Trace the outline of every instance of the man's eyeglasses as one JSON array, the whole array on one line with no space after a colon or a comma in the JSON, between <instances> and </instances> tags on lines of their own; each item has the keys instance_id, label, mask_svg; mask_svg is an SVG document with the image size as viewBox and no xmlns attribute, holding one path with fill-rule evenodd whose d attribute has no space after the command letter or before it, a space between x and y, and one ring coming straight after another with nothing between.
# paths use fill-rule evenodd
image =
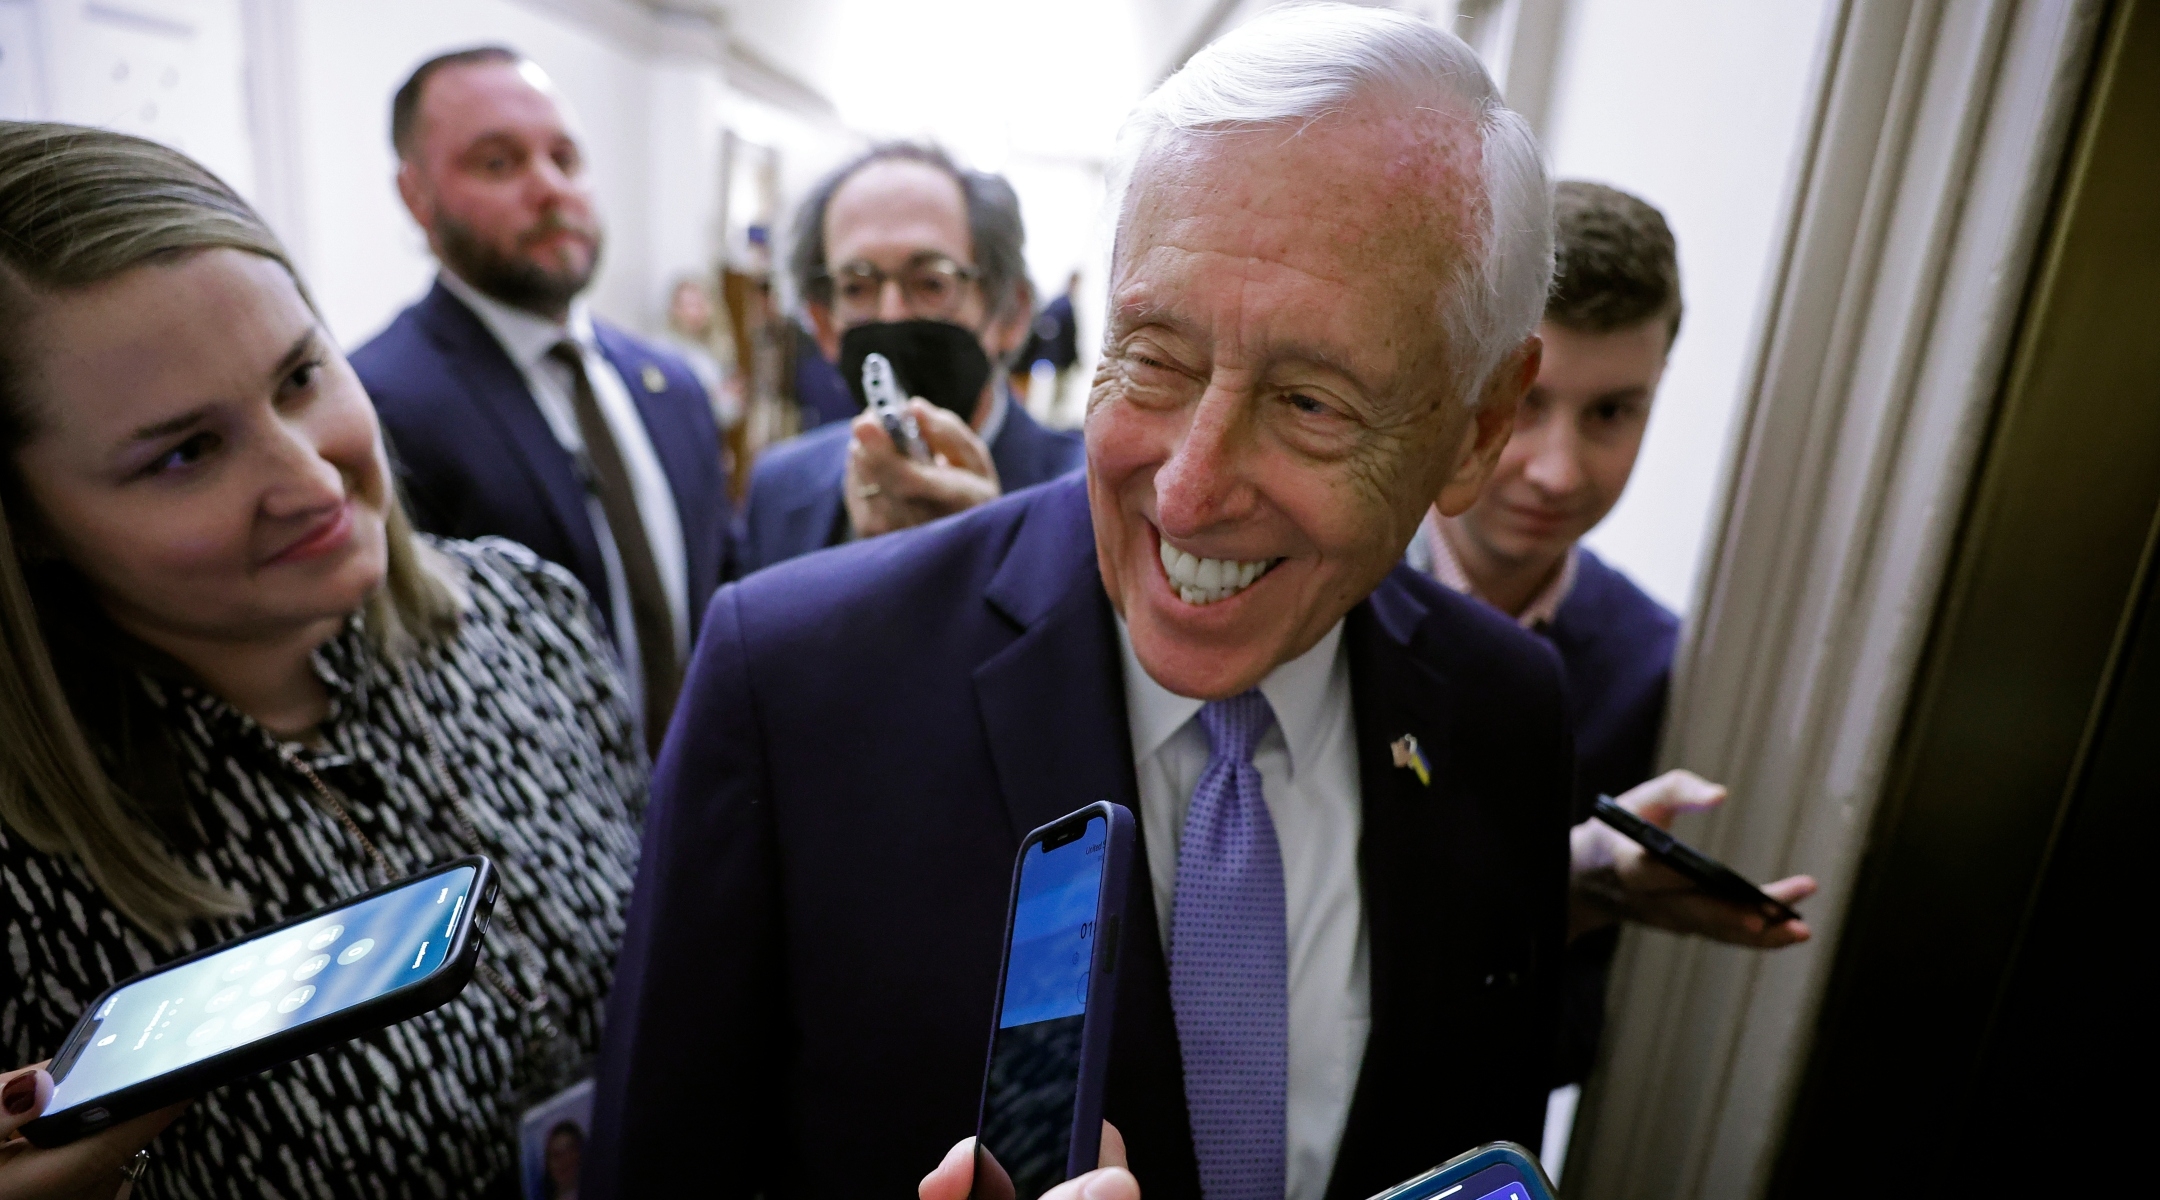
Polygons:
<instances>
[{"instance_id":1,"label":"man's eyeglasses","mask_svg":"<svg viewBox=\"0 0 2160 1200\"><path fill-rule=\"evenodd\" d=\"M980 277L980 271L943 255L922 255L890 275L868 261L854 261L814 279L812 299L830 305L843 325L876 319L887 283L898 283L907 313L918 319L950 319L959 307L967 285Z\"/></svg>"}]
</instances>

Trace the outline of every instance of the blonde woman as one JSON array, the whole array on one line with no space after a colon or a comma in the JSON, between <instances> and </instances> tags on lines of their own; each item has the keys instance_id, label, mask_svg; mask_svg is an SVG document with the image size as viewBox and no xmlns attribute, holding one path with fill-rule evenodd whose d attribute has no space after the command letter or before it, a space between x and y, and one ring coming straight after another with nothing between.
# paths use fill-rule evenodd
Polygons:
<instances>
[{"instance_id":1,"label":"blonde woman","mask_svg":"<svg viewBox=\"0 0 2160 1200\"><path fill-rule=\"evenodd\" d=\"M177 152L122 135L57 125L0 124L0 1063L46 1059L100 989L158 963L477 849L498 860L504 889L480 978L434 1013L51 1152L0 1141L0 1193L11 1198L119 1194L125 1178L150 1197L449 1197L514 1188L518 1113L577 1078L593 1048L632 873L647 770L630 714L576 582L513 544L422 541L400 516L373 410L270 231L226 186ZM42 1110L52 1086L41 1069L0 1072L0 1140Z\"/></svg>"}]
</instances>

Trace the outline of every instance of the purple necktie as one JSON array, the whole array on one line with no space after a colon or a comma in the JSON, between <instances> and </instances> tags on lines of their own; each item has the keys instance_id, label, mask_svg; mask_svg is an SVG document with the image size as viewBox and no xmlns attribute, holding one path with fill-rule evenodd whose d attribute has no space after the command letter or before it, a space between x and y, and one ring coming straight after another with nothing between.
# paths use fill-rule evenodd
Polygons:
<instances>
[{"instance_id":1,"label":"purple necktie","mask_svg":"<svg viewBox=\"0 0 2160 1200\"><path fill-rule=\"evenodd\" d=\"M1259 691L1205 704L1198 716L1211 744L1209 759L1192 796L1178 852L1171 930L1170 989L1182 1054L1186 1092L1204 1200L1283 1200L1285 1183L1288 1002L1285 897L1280 851L1252 754L1275 717Z\"/></svg>"}]
</instances>

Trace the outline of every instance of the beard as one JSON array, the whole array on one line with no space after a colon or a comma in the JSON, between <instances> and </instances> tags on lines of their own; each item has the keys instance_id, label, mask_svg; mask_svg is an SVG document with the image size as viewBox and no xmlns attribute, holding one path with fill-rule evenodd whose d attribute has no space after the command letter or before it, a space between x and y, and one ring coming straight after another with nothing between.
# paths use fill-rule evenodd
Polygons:
<instances>
[{"instance_id":1,"label":"beard","mask_svg":"<svg viewBox=\"0 0 2160 1200\"><path fill-rule=\"evenodd\" d=\"M435 230L444 264L478 291L513 307L542 314L560 313L590 282L599 262L601 238L597 228L574 224L552 215L517 237L520 244L567 228L589 237L593 251L583 268L551 268L533 260L501 253L469 225L447 214L438 214Z\"/></svg>"}]
</instances>

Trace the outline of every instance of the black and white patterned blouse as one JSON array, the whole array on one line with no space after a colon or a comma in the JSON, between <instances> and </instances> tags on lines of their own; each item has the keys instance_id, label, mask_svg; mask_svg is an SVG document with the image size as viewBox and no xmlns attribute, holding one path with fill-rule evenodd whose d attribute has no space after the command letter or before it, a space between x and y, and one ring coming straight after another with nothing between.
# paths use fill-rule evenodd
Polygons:
<instances>
[{"instance_id":1,"label":"black and white patterned blouse","mask_svg":"<svg viewBox=\"0 0 2160 1200\"><path fill-rule=\"evenodd\" d=\"M482 954L528 994L545 989L573 1053L593 1053L634 868L648 772L627 704L577 582L515 543L436 543L465 572L472 604L455 635L425 650L401 672L376 654L355 620L313 660L334 699L319 742L302 754L401 876L469 853L448 799L455 788L502 877L495 932ZM516 1118L536 1085L533 1020L479 975L458 998L432 1013L204 1096L152 1144L153 1161L135 1194L155 1198L476 1197L514 1180ZM254 905L245 918L196 922L180 945L164 950L118 916L76 861L39 853L0 825L0 1065L11 1067L50 1057L90 1001L108 985L163 961L345 898L383 882L364 851L259 724L194 686L138 677L178 753L186 800L176 854L202 877L239 889ZM454 778L436 780L422 726L430 729ZM507 916L539 952L520 956L503 926Z\"/></svg>"}]
</instances>

